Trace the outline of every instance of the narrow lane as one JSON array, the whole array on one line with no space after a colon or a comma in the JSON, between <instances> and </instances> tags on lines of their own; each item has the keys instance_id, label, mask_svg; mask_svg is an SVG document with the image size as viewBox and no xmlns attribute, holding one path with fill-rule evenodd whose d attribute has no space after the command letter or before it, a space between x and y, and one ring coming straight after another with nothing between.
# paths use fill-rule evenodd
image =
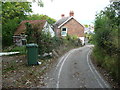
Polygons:
<instances>
[{"instance_id":1,"label":"narrow lane","mask_svg":"<svg viewBox=\"0 0 120 90\"><path fill-rule=\"evenodd\" d=\"M47 86L44 87L51 88L110 88L110 86L97 71L91 62L90 58L89 57L90 54L92 50L92 45L86 45L86 46L75 49L72 50L68 52L63 56L59 59L58 63L49 71L48 75L45 75L50 78L46 80Z\"/></svg>"}]
</instances>

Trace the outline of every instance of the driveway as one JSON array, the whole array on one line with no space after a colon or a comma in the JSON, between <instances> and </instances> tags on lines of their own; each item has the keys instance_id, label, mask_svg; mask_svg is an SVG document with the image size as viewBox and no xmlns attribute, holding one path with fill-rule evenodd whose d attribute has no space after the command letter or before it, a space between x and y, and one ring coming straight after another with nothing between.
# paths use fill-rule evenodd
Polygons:
<instances>
[{"instance_id":1,"label":"driveway","mask_svg":"<svg viewBox=\"0 0 120 90\"><path fill-rule=\"evenodd\" d=\"M46 84L47 85L42 88L110 88L110 86L108 82L104 80L104 79L101 75L95 68L91 62L90 57L89 59L90 54L92 51L92 49L93 45L85 45L84 47L76 48L78 49L73 49L68 52L60 58L59 58L57 63L53 65L53 66L49 72L44 76L46 79L44 81Z\"/></svg>"}]
</instances>

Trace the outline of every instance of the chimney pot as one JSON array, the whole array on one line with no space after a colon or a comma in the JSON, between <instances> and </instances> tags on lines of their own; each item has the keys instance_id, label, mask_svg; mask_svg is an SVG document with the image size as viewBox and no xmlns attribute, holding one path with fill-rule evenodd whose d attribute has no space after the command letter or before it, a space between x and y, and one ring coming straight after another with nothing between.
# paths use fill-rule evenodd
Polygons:
<instances>
[{"instance_id":1,"label":"chimney pot","mask_svg":"<svg viewBox=\"0 0 120 90\"><path fill-rule=\"evenodd\" d=\"M61 16L62 18L66 16L64 15L63 13Z\"/></svg>"},{"instance_id":2,"label":"chimney pot","mask_svg":"<svg viewBox=\"0 0 120 90\"><path fill-rule=\"evenodd\" d=\"M71 10L69 14L71 18L71 16L74 16L74 12L72 11Z\"/></svg>"}]
</instances>

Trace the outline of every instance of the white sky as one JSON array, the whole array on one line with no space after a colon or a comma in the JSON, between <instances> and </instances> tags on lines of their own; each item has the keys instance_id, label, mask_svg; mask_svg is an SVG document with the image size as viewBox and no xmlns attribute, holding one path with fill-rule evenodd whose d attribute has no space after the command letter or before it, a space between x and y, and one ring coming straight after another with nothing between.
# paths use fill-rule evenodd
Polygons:
<instances>
[{"instance_id":1,"label":"white sky","mask_svg":"<svg viewBox=\"0 0 120 90\"><path fill-rule=\"evenodd\" d=\"M36 5L38 4L34 3L32 5L33 13L36 14L38 13L39 14L49 15L47 16L51 17L55 19L58 20L61 18L61 14L65 14L65 16L69 16L69 13L71 10L74 11L74 17L82 24L91 24L91 22L94 22L96 12L100 12L98 11L102 10L110 3L109 0L53 0L53 2L50 1L52 0L42 0L44 3L44 7L40 7Z\"/></svg>"}]
</instances>

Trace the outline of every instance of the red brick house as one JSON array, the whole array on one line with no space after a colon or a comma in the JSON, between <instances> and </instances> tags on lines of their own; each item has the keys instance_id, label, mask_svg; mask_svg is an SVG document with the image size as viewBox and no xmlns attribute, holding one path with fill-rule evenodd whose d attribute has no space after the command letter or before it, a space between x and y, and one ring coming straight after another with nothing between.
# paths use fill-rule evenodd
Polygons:
<instances>
[{"instance_id":1,"label":"red brick house","mask_svg":"<svg viewBox=\"0 0 120 90\"><path fill-rule=\"evenodd\" d=\"M74 17L74 12L72 11L71 10L68 17L63 16L65 15L63 13L61 16L62 18L56 22L53 26L54 26L55 35L59 37L63 37L68 35L72 35L70 36L75 35L82 41L82 44L84 44L84 26L77 21Z\"/></svg>"}]
</instances>

